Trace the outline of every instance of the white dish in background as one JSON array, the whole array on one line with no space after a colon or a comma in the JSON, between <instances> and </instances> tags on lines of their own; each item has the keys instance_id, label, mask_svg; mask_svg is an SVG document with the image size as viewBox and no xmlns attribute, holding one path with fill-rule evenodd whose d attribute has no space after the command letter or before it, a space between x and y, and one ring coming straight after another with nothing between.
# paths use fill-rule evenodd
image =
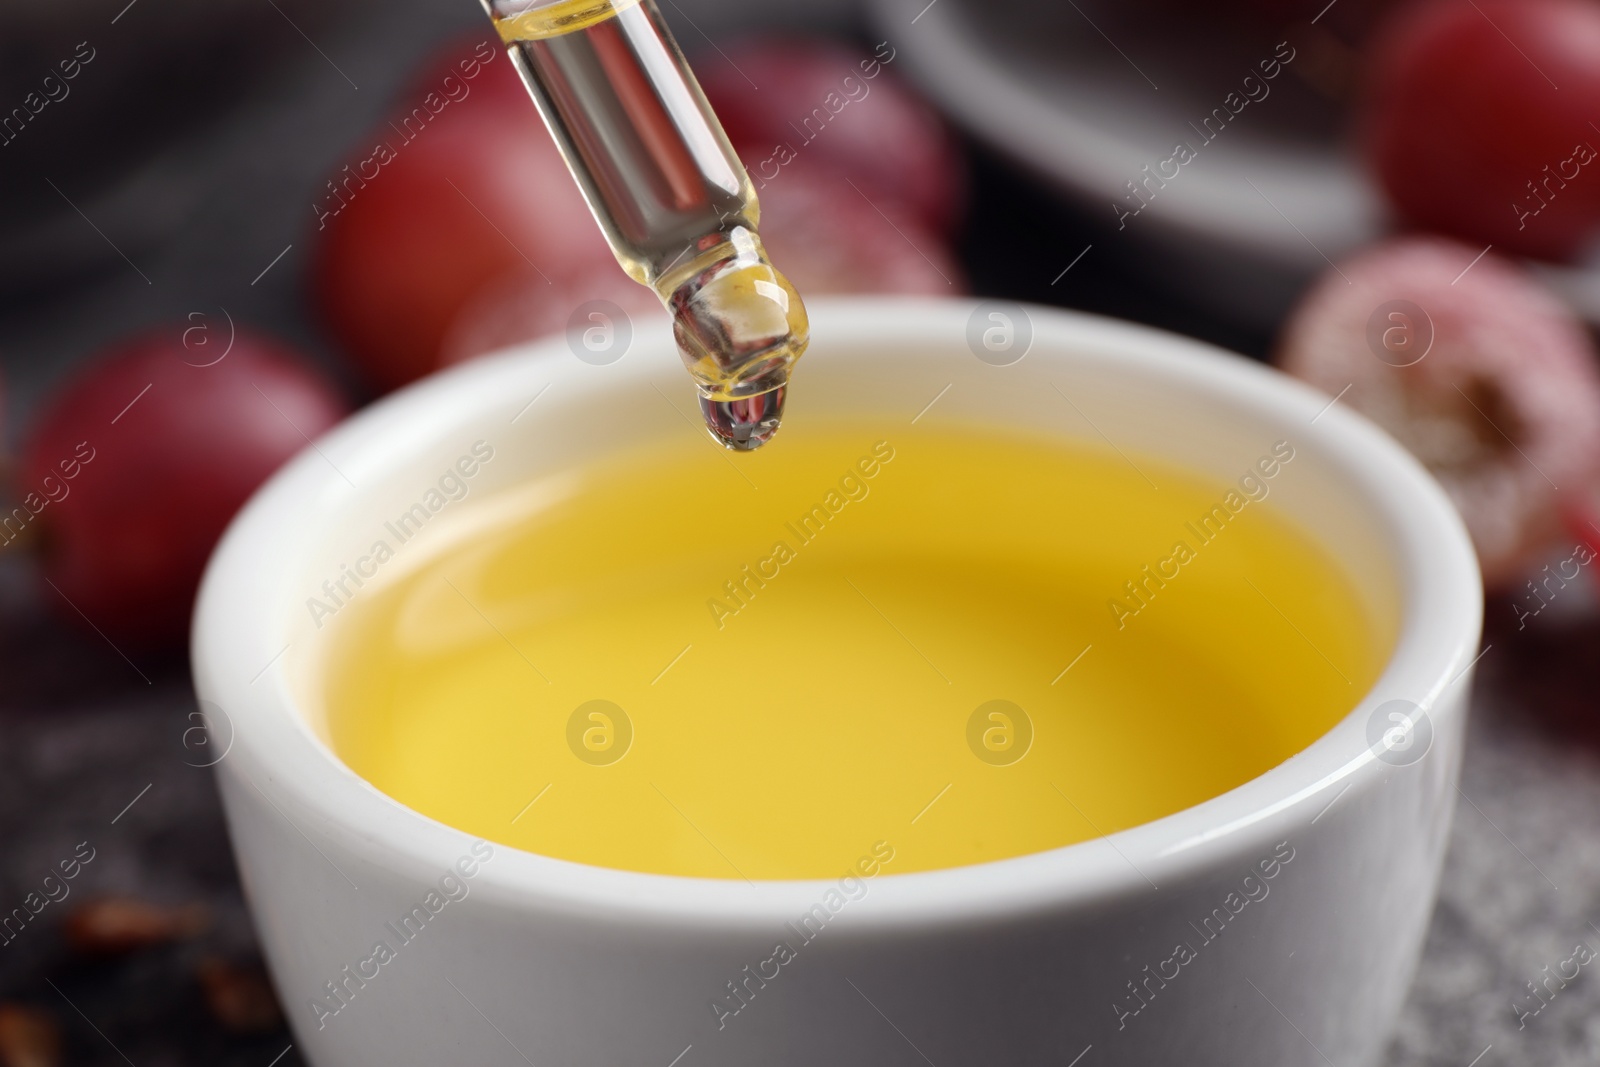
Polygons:
<instances>
[{"instance_id":1,"label":"white dish in background","mask_svg":"<svg viewBox=\"0 0 1600 1067\"><path fill-rule=\"evenodd\" d=\"M1381 197L1349 150L1338 107L1312 91L1292 66L1305 67L1305 48L1268 85L1268 95L1245 106L1209 145L1193 128L1274 53L1275 43L1305 30L1251 38L1232 22L1209 29L1164 22L1152 33L1148 8L1090 0L1041 6L1025 0L988 0L981 8L962 0L870 0L878 27L902 51L904 72L964 129L1051 183L1104 228L1094 251L1135 263L1166 288L1220 315L1256 328L1272 329L1307 284L1340 257L1382 236L1387 227ZM1128 182L1170 156L1179 140L1199 150L1146 208L1119 230L1113 204L1125 203ZM1600 324L1600 270L1535 264L1536 271L1584 318ZM1078 249L1063 249L1063 267Z\"/></svg>"}]
</instances>

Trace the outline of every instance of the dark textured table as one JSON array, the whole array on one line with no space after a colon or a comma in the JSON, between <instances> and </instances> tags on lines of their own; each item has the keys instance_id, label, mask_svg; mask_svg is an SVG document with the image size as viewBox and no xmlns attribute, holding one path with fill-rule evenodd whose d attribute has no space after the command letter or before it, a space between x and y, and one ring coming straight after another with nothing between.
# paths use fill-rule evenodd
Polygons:
<instances>
[{"instance_id":1,"label":"dark textured table","mask_svg":"<svg viewBox=\"0 0 1600 1067\"><path fill-rule=\"evenodd\" d=\"M55 621L25 563L0 551L0 906L15 907L83 842L94 851L63 900L48 906L0 950L0 1001L37 1006L59 1022L69 1063L159 1065L197 1062L285 1067L300 1062L282 1025L243 1035L226 1029L207 1006L197 975L203 960L226 960L248 972L258 958L210 775L183 741L194 707L183 661L125 657L94 634ZM1585 944L1600 950L1600 624L1571 609L1565 620L1543 615L1518 632L1510 605L1493 602L1462 786L1438 911L1388 1061L1394 1067L1495 1067L1502 1064L1591 1065L1600 1062L1600 985L1586 967L1541 1008L1528 989ZM65 369L103 341L134 328L220 310L289 337L338 367L302 299L312 202L324 172L383 110L407 64L443 35L480 26L476 4L409 4L374 25L366 39L330 38L261 85L252 105L177 152L179 166L203 171L203 194L165 241L124 249L137 268L113 257L68 291L0 310L0 353L7 381L7 425L15 427ZM1024 181L979 155L976 161L978 198L963 252L977 291L1066 304L1148 321L1260 355L1268 342L1161 296L1109 258L1053 287L1059 247L1081 247L1083 236ZM127 894L169 905L204 902L212 920L203 934L118 959L88 961L65 947L60 921L77 903L101 894ZM91 144L78 165L94 165Z\"/></svg>"},{"instance_id":2,"label":"dark textured table","mask_svg":"<svg viewBox=\"0 0 1600 1067\"><path fill-rule=\"evenodd\" d=\"M1392 1067L1465 1067L1481 1055L1479 1067L1519 1064L1565 1067L1600 1063L1600 987L1592 961L1566 983L1558 976L1584 945L1600 963L1600 623L1590 614L1567 620L1536 618L1519 632L1512 604L1490 601L1487 632L1455 821L1438 903L1418 973L1393 1044Z\"/></svg>"}]
</instances>

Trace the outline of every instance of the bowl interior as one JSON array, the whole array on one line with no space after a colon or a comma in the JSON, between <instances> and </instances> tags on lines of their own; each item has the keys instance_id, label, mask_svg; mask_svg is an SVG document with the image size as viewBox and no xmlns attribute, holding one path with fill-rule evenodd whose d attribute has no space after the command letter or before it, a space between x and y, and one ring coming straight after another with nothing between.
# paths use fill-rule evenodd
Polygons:
<instances>
[{"instance_id":1,"label":"bowl interior","mask_svg":"<svg viewBox=\"0 0 1600 1067\"><path fill-rule=\"evenodd\" d=\"M1285 407L1280 394L1295 388L1239 361L1245 380L1211 374L1214 367L1151 333L1138 333L1143 344L1130 352L1128 330L1081 320L1063 337L1014 305L995 307L978 315L1027 316L1026 331L1037 333L1026 356L1008 367L981 362L969 347L965 322L934 337L928 330L880 330L832 342L823 331L796 380L789 404L789 420L847 418L863 420L890 441L912 423L951 421L1000 427L1125 456L1159 458L1230 487L1280 441L1297 448L1293 476L1275 480L1266 505L1293 520L1336 558L1355 585L1380 647L1393 647L1402 609L1394 529L1369 501L1343 456L1308 444L1318 433L1300 404ZM702 433L689 384L659 338L641 337L623 360L600 368L579 362L559 340L537 351L505 355L466 377L426 384L428 427L418 411L403 439L388 429L367 434L368 445L339 467L357 487L329 483L342 502L319 520L325 539L312 545L301 585L314 596L322 580L337 577L386 533L473 444L485 441L495 452L470 482L475 507L443 510L381 570L385 582L405 574L460 538L463 524L491 521L496 510L480 501L491 496L512 511L530 494L557 491L563 472L600 458ZM299 706L319 734L326 734L319 687L328 643L314 637L322 627L303 608L296 622L305 635L288 657Z\"/></svg>"}]
</instances>

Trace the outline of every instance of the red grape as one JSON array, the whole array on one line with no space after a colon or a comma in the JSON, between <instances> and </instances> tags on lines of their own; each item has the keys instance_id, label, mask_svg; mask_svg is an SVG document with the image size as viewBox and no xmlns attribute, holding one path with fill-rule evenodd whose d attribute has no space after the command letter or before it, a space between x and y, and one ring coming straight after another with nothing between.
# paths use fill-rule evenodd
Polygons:
<instances>
[{"instance_id":1,"label":"red grape","mask_svg":"<svg viewBox=\"0 0 1600 1067\"><path fill-rule=\"evenodd\" d=\"M819 167L797 167L782 174L760 193L762 238L774 263L802 294L845 293L958 294L964 291L964 277L943 240L925 227L903 202L890 197L867 196L865 189L853 188L842 173Z\"/></svg>"},{"instance_id":2,"label":"red grape","mask_svg":"<svg viewBox=\"0 0 1600 1067\"><path fill-rule=\"evenodd\" d=\"M1407 9L1380 31L1366 92L1365 147L1383 188L1405 221L1525 254L1558 259L1573 256L1600 233L1600 130L1592 124L1600 121L1600 5L1589 0L1432 0Z\"/></svg>"},{"instance_id":3,"label":"red grape","mask_svg":"<svg viewBox=\"0 0 1600 1067\"><path fill-rule=\"evenodd\" d=\"M615 262L576 273L559 273L550 280L531 271L514 272L492 279L468 300L441 344L440 365L452 365L482 354L567 331L580 306L592 301L608 301L628 316L628 328L636 339L642 331L658 330L661 337L671 337L671 321L654 292L630 279Z\"/></svg>"},{"instance_id":4,"label":"red grape","mask_svg":"<svg viewBox=\"0 0 1600 1067\"><path fill-rule=\"evenodd\" d=\"M434 370L446 331L470 296L496 278L531 268L552 276L612 259L610 251L503 49L487 46L475 55L455 45L429 68L428 81L407 94L393 121L376 129L362 158L335 176L336 192L328 192L314 273L317 296L332 329L374 385L393 388ZM460 63L486 55L468 80Z\"/></svg>"},{"instance_id":5,"label":"red grape","mask_svg":"<svg viewBox=\"0 0 1600 1067\"><path fill-rule=\"evenodd\" d=\"M71 619L81 615L117 642L146 647L180 643L205 560L233 515L268 474L341 418L346 409L333 386L280 343L239 331L228 348L220 337L200 349L194 327L176 327L119 343L75 377L38 418L25 445L19 486L29 524L38 523L45 575L61 594L60 610Z\"/></svg>"},{"instance_id":6,"label":"red grape","mask_svg":"<svg viewBox=\"0 0 1600 1067\"><path fill-rule=\"evenodd\" d=\"M1580 322L1526 271L1492 253L1478 260L1478 248L1438 238L1407 238L1379 244L1328 272L1295 310L1280 341L1279 359L1284 368L1368 415L1399 439L1438 477L1462 514L1476 546L1487 583L1504 585L1564 531L1563 510L1594 482L1600 457L1600 381L1589 336Z\"/></svg>"},{"instance_id":7,"label":"red grape","mask_svg":"<svg viewBox=\"0 0 1600 1067\"><path fill-rule=\"evenodd\" d=\"M948 234L958 220L965 192L965 175L960 151L936 112L903 85L893 69L895 50L885 43L871 56L841 44L755 38L702 55L695 63L696 76L765 201L768 188L782 183L794 165L825 166L842 173L876 201L900 200L928 230Z\"/></svg>"}]
</instances>

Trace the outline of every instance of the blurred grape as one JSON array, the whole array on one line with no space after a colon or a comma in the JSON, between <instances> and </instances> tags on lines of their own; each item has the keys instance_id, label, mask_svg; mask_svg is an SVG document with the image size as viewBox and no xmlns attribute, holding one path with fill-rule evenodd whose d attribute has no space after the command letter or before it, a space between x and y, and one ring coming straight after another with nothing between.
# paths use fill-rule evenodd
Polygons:
<instances>
[{"instance_id":1,"label":"blurred grape","mask_svg":"<svg viewBox=\"0 0 1600 1067\"><path fill-rule=\"evenodd\" d=\"M778 187L793 169L824 167L843 175L875 202L900 201L927 230L948 235L961 217L967 180L961 154L939 115L902 83L892 66L896 51L886 43L870 54L833 41L752 38L703 55L696 63L696 76L766 203L768 187Z\"/></svg>"},{"instance_id":2,"label":"blurred grape","mask_svg":"<svg viewBox=\"0 0 1600 1067\"><path fill-rule=\"evenodd\" d=\"M314 296L338 339L374 387L388 390L435 370L446 333L468 300L488 283L525 270L553 285L554 277L614 259L503 49L483 38L449 47L429 64L391 117L357 148L355 161L335 174L314 262Z\"/></svg>"},{"instance_id":3,"label":"blurred grape","mask_svg":"<svg viewBox=\"0 0 1600 1067\"><path fill-rule=\"evenodd\" d=\"M204 563L230 519L268 475L340 419L346 408L333 387L298 356L277 342L240 331L227 349L214 340L200 355L184 344L184 326L119 343L81 371L38 417L25 444L17 491L30 527L36 523L45 575L61 594L56 605L72 621L86 620L117 642L140 647L169 647L181 644Z\"/></svg>"},{"instance_id":4,"label":"blurred grape","mask_svg":"<svg viewBox=\"0 0 1600 1067\"><path fill-rule=\"evenodd\" d=\"M820 167L786 172L759 194L762 208L761 235L774 260L802 294L882 293L958 295L965 291L964 276L954 254L937 231L930 230L904 201L894 198L870 199L851 185L843 173Z\"/></svg>"},{"instance_id":5,"label":"blurred grape","mask_svg":"<svg viewBox=\"0 0 1600 1067\"><path fill-rule=\"evenodd\" d=\"M581 333L594 323L585 313L585 305L602 301L612 306L603 310L608 317L620 312L626 316L630 342L644 330L658 330L663 337L671 336L671 319L652 290L631 280L614 261L575 272L559 273L549 280L531 270L513 271L491 279L467 300L442 342L437 364L447 366L481 355L576 328Z\"/></svg>"},{"instance_id":6,"label":"blurred grape","mask_svg":"<svg viewBox=\"0 0 1600 1067\"><path fill-rule=\"evenodd\" d=\"M1563 514L1568 502L1594 482L1600 462L1600 386L1592 343L1582 324L1526 270L1493 254L1478 258L1481 249L1440 238L1403 238L1374 246L1327 272L1296 309L1280 338L1277 358L1282 367L1371 417L1404 444L1437 476L1461 513L1476 545L1487 584L1502 585L1565 532Z\"/></svg>"},{"instance_id":7,"label":"blurred grape","mask_svg":"<svg viewBox=\"0 0 1600 1067\"><path fill-rule=\"evenodd\" d=\"M1600 130L1593 124L1600 120L1600 4L1590 0L1427 0L1405 8L1381 30L1374 47L1362 119L1366 154L1388 198L1405 221L1511 251L1557 260L1573 256L1600 235Z\"/></svg>"}]
</instances>

